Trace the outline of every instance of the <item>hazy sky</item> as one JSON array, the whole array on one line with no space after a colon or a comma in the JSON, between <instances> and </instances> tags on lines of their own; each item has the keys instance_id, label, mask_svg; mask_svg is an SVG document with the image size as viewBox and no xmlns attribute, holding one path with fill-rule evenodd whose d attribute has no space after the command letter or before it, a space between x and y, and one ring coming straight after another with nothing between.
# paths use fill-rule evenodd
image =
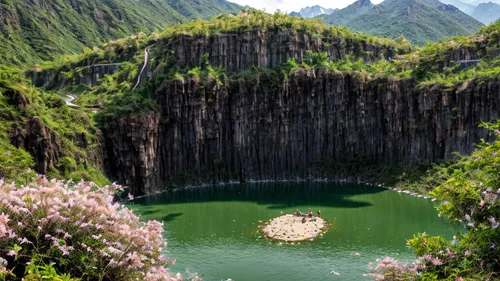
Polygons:
<instances>
[{"instance_id":1,"label":"hazy sky","mask_svg":"<svg viewBox=\"0 0 500 281\"><path fill-rule=\"evenodd\" d=\"M231 2L237 3L241 5L247 5L254 8L261 9L265 8L267 12L274 12L277 8L284 12L298 11L302 8L308 6L319 5L325 8L342 8L354 2L354 0L311 0L307 1L301 0L228 0ZM381 0L372 0L372 3L377 4L383 1Z\"/></svg>"}]
</instances>

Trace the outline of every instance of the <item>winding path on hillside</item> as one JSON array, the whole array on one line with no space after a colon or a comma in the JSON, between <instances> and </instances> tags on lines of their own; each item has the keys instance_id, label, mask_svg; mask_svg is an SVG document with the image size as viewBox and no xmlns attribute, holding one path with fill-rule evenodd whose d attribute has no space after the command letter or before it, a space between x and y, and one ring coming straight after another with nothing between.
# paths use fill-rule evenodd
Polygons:
<instances>
[{"instance_id":1,"label":"winding path on hillside","mask_svg":"<svg viewBox=\"0 0 500 281\"><path fill-rule=\"evenodd\" d=\"M71 95L67 95L63 97L64 100L67 106L73 108L78 108L79 106L75 104L72 103L72 101L76 99L76 97Z\"/></svg>"},{"instance_id":2,"label":"winding path on hillside","mask_svg":"<svg viewBox=\"0 0 500 281\"><path fill-rule=\"evenodd\" d=\"M138 86L140 85L141 79L142 76L148 65L149 59L149 48L145 48L145 53L144 64L139 74L137 82L132 91L135 91Z\"/></svg>"}]
</instances>

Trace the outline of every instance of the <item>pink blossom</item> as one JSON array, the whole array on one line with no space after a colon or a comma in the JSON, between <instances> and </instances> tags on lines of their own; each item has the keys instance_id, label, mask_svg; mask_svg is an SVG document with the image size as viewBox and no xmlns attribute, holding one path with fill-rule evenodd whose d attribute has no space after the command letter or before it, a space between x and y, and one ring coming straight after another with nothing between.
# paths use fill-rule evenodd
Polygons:
<instances>
[{"instance_id":1,"label":"pink blossom","mask_svg":"<svg viewBox=\"0 0 500 281\"><path fill-rule=\"evenodd\" d=\"M436 257L437 258L432 259L431 262L432 264L438 266L443 264L443 261Z\"/></svg>"},{"instance_id":2,"label":"pink blossom","mask_svg":"<svg viewBox=\"0 0 500 281\"><path fill-rule=\"evenodd\" d=\"M0 248L11 249L15 244L34 245L27 237L18 237L17 233L36 233L45 238L35 241L42 251L58 250L63 255L71 257L74 253L88 256L89 266L101 272L108 266L114 268L105 274L111 280L120 279L112 274L142 276L139 280L178 281L184 278L171 273L165 268L168 264L165 258L160 254L166 242L163 238L163 223L155 221L144 222L129 209L113 202L114 193L122 188L115 184L100 189L93 183L82 181L77 183L48 180L43 176L37 175L36 181L25 186L18 187L14 184L8 184L0 180L0 243ZM23 254L30 255L31 246L23 246ZM89 237L95 238L91 246L83 243ZM188 280L199 280L199 276L189 274ZM0 272L5 269L4 260L0 258ZM19 254L10 249L6 254L11 255ZM43 252L38 254L49 256L49 252ZM57 259L48 262L58 263Z\"/></svg>"},{"instance_id":3,"label":"pink blossom","mask_svg":"<svg viewBox=\"0 0 500 281\"><path fill-rule=\"evenodd\" d=\"M9 220L10 222L9 216L4 213L1 213L0 216L0 224L8 224Z\"/></svg>"},{"instance_id":4,"label":"pink blossom","mask_svg":"<svg viewBox=\"0 0 500 281\"><path fill-rule=\"evenodd\" d=\"M383 264L387 265L393 262L394 260L394 259L390 257L387 257L383 259L382 262Z\"/></svg>"},{"instance_id":5,"label":"pink blossom","mask_svg":"<svg viewBox=\"0 0 500 281\"><path fill-rule=\"evenodd\" d=\"M17 256L18 255L18 251L13 250L9 250L7 254L7 256Z\"/></svg>"},{"instance_id":6,"label":"pink blossom","mask_svg":"<svg viewBox=\"0 0 500 281\"><path fill-rule=\"evenodd\" d=\"M423 257L426 262L431 262L433 258L432 255L426 255L424 256Z\"/></svg>"}]
</instances>

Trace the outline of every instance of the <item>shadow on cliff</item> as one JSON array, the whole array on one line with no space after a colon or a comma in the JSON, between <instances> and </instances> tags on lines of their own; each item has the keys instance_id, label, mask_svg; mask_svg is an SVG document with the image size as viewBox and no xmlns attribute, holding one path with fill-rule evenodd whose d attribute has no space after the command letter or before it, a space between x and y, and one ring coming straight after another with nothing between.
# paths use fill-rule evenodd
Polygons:
<instances>
[{"instance_id":1,"label":"shadow on cliff","mask_svg":"<svg viewBox=\"0 0 500 281\"><path fill-rule=\"evenodd\" d=\"M350 198L357 195L381 193L386 190L385 189L364 185L342 183L302 182L288 182L284 183L256 183L229 185L222 185L193 188L187 188L151 197L147 197L136 200L135 204L143 205L145 208L140 212L144 215L150 215L156 212L153 205L177 204L211 202L229 202L233 201L250 202L254 202L260 205L269 205L267 209L302 208L307 208L310 206L322 206L344 208L359 208L371 206L371 203L352 199Z\"/></svg>"}]
</instances>

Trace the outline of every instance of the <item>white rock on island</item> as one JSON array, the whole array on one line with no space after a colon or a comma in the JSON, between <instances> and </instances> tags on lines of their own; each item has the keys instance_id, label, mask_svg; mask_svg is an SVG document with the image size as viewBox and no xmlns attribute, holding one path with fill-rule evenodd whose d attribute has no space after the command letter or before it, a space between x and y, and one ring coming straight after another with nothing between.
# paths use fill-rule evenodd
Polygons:
<instances>
[{"instance_id":1,"label":"white rock on island","mask_svg":"<svg viewBox=\"0 0 500 281\"><path fill-rule=\"evenodd\" d=\"M307 218L306 216L306 222L302 223L303 217L301 216L295 216L290 214L286 214L270 220L262 229L267 238L291 242L307 240L311 240L324 233L327 227L326 221L319 217Z\"/></svg>"}]
</instances>

